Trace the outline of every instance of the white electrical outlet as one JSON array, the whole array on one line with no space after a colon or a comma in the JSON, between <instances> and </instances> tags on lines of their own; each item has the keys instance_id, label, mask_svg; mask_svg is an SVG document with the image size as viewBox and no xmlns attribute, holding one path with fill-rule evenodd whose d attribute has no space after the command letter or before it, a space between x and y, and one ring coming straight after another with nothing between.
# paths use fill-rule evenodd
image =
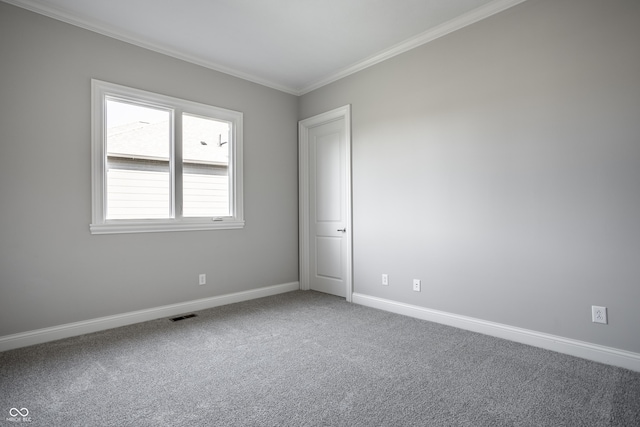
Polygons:
<instances>
[{"instance_id":1,"label":"white electrical outlet","mask_svg":"<svg viewBox=\"0 0 640 427\"><path fill-rule=\"evenodd\" d=\"M388 278L388 274L382 274L382 285L388 286L389 284Z\"/></svg>"},{"instance_id":2,"label":"white electrical outlet","mask_svg":"<svg viewBox=\"0 0 640 427\"><path fill-rule=\"evenodd\" d=\"M200 274L199 277L199 285L205 285L206 283L206 274Z\"/></svg>"},{"instance_id":3,"label":"white electrical outlet","mask_svg":"<svg viewBox=\"0 0 640 427\"><path fill-rule=\"evenodd\" d=\"M606 307L596 306L592 306L592 322L597 323L607 324L607 309Z\"/></svg>"},{"instance_id":4,"label":"white electrical outlet","mask_svg":"<svg viewBox=\"0 0 640 427\"><path fill-rule=\"evenodd\" d=\"M419 279L413 279L413 290L417 292L420 292L421 290L421 280Z\"/></svg>"}]
</instances>

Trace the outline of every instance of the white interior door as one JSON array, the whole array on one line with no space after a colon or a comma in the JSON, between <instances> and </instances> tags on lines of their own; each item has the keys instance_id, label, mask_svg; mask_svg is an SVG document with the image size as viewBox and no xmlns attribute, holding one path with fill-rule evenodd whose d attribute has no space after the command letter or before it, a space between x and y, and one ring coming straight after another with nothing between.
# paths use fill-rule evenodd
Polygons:
<instances>
[{"instance_id":1,"label":"white interior door","mask_svg":"<svg viewBox=\"0 0 640 427\"><path fill-rule=\"evenodd\" d=\"M344 297L350 301L352 292L351 273L350 153L350 110L348 106L300 122L301 230L301 289L311 289Z\"/></svg>"}]
</instances>

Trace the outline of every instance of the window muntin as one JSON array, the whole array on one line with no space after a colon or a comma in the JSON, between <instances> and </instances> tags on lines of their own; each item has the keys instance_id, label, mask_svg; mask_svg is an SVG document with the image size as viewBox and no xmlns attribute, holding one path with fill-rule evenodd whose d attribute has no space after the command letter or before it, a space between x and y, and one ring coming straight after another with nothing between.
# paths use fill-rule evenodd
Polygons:
<instances>
[{"instance_id":1,"label":"window muntin","mask_svg":"<svg viewBox=\"0 0 640 427\"><path fill-rule=\"evenodd\" d=\"M112 233L183 230L202 230L222 228L240 228L244 226L242 204L242 113L94 80L92 86L92 179L93 221L90 227L92 233Z\"/></svg>"}]
</instances>

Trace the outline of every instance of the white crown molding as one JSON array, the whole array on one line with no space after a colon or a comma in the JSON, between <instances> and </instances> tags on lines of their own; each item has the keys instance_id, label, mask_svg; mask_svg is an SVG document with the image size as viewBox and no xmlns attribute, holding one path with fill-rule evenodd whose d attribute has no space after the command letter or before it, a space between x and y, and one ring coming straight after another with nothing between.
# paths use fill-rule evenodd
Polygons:
<instances>
[{"instance_id":1,"label":"white crown molding","mask_svg":"<svg viewBox=\"0 0 640 427\"><path fill-rule=\"evenodd\" d=\"M298 94L302 95L355 73L427 43L482 20L519 4L527 0L495 0L487 4L439 25L416 36L408 39L388 49L382 51L362 61L356 63L335 73L298 90Z\"/></svg>"},{"instance_id":2,"label":"white crown molding","mask_svg":"<svg viewBox=\"0 0 640 427\"><path fill-rule=\"evenodd\" d=\"M193 55L187 54L159 44L150 42L138 36L107 25L96 23L32 0L0 0L7 3L110 37L169 56L264 86L297 96L307 93L410 50L491 16L523 2L527 0L496 0L433 28L350 66L301 88L296 88L283 85L209 61Z\"/></svg>"},{"instance_id":3,"label":"white crown molding","mask_svg":"<svg viewBox=\"0 0 640 427\"><path fill-rule=\"evenodd\" d=\"M446 325L533 346L597 362L629 369L640 373L640 354L628 351L539 332L497 323L407 304L362 294L354 293L351 299L354 303L369 307Z\"/></svg>"},{"instance_id":4,"label":"white crown molding","mask_svg":"<svg viewBox=\"0 0 640 427\"><path fill-rule=\"evenodd\" d=\"M256 289L169 305L93 319L15 334L0 337L0 352L94 332L177 315L235 303L298 290L300 286L298 281Z\"/></svg>"},{"instance_id":5,"label":"white crown molding","mask_svg":"<svg viewBox=\"0 0 640 427\"><path fill-rule=\"evenodd\" d=\"M153 51L226 74L264 86L294 95L299 95L298 91L292 88L246 73L206 60L196 56L184 53L160 44L150 42L138 36L116 28L89 20L81 18L55 8L30 0L0 0L13 5L75 26Z\"/></svg>"}]
</instances>

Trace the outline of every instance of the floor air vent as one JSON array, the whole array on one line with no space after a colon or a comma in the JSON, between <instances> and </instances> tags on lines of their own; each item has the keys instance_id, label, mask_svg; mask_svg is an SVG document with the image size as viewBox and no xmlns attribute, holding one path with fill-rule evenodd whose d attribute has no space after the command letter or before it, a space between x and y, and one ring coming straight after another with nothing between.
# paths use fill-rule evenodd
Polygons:
<instances>
[{"instance_id":1,"label":"floor air vent","mask_svg":"<svg viewBox=\"0 0 640 427\"><path fill-rule=\"evenodd\" d=\"M197 317L197 315L195 314L189 314L185 315L172 318L169 319L174 322L190 318Z\"/></svg>"}]
</instances>

